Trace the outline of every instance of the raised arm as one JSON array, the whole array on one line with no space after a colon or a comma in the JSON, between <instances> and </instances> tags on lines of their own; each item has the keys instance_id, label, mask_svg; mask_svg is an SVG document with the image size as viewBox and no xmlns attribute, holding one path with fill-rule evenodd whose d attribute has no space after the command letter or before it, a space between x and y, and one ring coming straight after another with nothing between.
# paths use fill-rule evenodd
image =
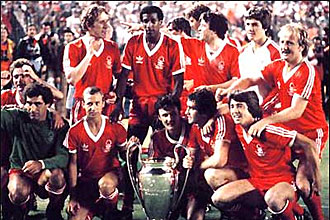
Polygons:
<instances>
[{"instance_id":1,"label":"raised arm","mask_svg":"<svg viewBox=\"0 0 330 220\"><path fill-rule=\"evenodd\" d=\"M86 72L92 58L94 54L94 45L96 48L96 45L100 43L97 41L92 37L90 37L89 43L90 44L86 46L86 54L84 58L74 67L70 66L70 61L71 57L69 55L71 51L69 51L70 47L71 44L66 45L64 53L63 62L64 70L67 81L71 84L74 85L83 77Z\"/></svg>"}]
</instances>

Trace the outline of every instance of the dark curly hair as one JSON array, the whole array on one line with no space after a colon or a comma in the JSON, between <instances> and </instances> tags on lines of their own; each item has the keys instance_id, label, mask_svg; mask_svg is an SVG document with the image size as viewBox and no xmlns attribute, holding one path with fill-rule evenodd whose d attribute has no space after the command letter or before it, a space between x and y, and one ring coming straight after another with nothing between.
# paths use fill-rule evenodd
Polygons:
<instances>
[{"instance_id":1,"label":"dark curly hair","mask_svg":"<svg viewBox=\"0 0 330 220\"><path fill-rule=\"evenodd\" d=\"M191 17L193 17L197 22L200 18L201 14L205 13L206 12L210 11L210 8L209 7L202 4L199 4L195 6L188 12L186 17L189 19Z\"/></svg>"},{"instance_id":2,"label":"dark curly hair","mask_svg":"<svg viewBox=\"0 0 330 220\"><path fill-rule=\"evenodd\" d=\"M195 102L195 107L199 114L202 114L207 115L208 118L210 118L214 116L217 112L217 105L214 94L210 91L206 89L202 89L190 94L188 97L188 100Z\"/></svg>"},{"instance_id":3,"label":"dark curly hair","mask_svg":"<svg viewBox=\"0 0 330 220\"><path fill-rule=\"evenodd\" d=\"M180 113L181 108L181 104L179 98L171 94L168 94L158 97L157 102L155 104L155 110L158 114L159 109L163 109L167 110L171 108L176 107Z\"/></svg>"},{"instance_id":4,"label":"dark curly hair","mask_svg":"<svg viewBox=\"0 0 330 220\"><path fill-rule=\"evenodd\" d=\"M216 33L219 38L223 40L225 37L225 35L228 30L228 22L227 18L223 15L222 14L214 13L209 11L205 13L200 17L205 21L205 22L209 24L209 28Z\"/></svg>"},{"instance_id":5,"label":"dark curly hair","mask_svg":"<svg viewBox=\"0 0 330 220\"><path fill-rule=\"evenodd\" d=\"M271 32L270 28L271 26L271 15L268 9L259 6L255 6L251 8L250 8L244 16L244 20L250 19L254 19L261 22L262 26L262 27L266 32L266 33L268 36Z\"/></svg>"},{"instance_id":6,"label":"dark curly hair","mask_svg":"<svg viewBox=\"0 0 330 220\"><path fill-rule=\"evenodd\" d=\"M27 101L27 97L33 98L31 97L37 97L40 95L41 95L43 100L45 103L46 104L50 104L50 106L53 102L54 97L50 89L47 87L43 85L36 82L35 82L26 86L23 93L25 101L26 99Z\"/></svg>"},{"instance_id":7,"label":"dark curly hair","mask_svg":"<svg viewBox=\"0 0 330 220\"><path fill-rule=\"evenodd\" d=\"M156 13L157 15L158 20L162 21L164 19L164 15L162 11L159 7L155 6L147 6L143 8L140 13L140 19L142 22L142 18L143 14L149 14Z\"/></svg>"}]
</instances>

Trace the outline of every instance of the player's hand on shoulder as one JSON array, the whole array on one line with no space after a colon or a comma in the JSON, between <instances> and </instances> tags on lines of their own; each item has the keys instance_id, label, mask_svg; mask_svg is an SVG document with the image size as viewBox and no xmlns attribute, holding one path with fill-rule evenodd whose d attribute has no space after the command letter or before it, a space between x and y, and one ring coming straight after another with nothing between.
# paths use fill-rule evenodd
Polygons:
<instances>
[{"instance_id":1,"label":"player's hand on shoulder","mask_svg":"<svg viewBox=\"0 0 330 220\"><path fill-rule=\"evenodd\" d=\"M251 135L251 136L260 138L261 136L261 134L267 125L269 124L267 120L265 119L261 119L261 120L257 122L250 127L248 131L249 135Z\"/></svg>"}]
</instances>

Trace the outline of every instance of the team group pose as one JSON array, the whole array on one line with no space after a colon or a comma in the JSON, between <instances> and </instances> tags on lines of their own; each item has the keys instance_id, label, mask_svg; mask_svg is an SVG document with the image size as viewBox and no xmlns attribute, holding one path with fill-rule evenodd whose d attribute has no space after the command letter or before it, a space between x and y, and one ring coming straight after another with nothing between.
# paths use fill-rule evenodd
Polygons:
<instances>
[{"instance_id":1,"label":"team group pose","mask_svg":"<svg viewBox=\"0 0 330 220\"><path fill-rule=\"evenodd\" d=\"M307 59L310 44L307 30L299 23L290 23L282 26L278 33L278 45L271 37L272 17L270 11L264 7L252 6L246 11L242 19L246 34L246 44L242 45L231 34L229 21L223 14L213 11L205 5L197 5L184 15L167 21L160 7L149 5L140 9L140 23L125 23L132 33L121 52L116 42L109 39L113 29L110 24L111 14L107 8L98 4L90 4L81 15L81 25L85 35L63 45L62 52L63 77L67 82L74 97L60 90L40 77L34 62L23 57L12 61L8 70L13 82L13 88L1 90L1 195L3 219L16 220L26 219L36 202L36 195L43 199L49 198L46 213L47 219L64 220L62 213L65 209L69 220L90 220L97 216L102 219L133 220L135 195L130 178L139 178L138 161L139 153L145 154L144 159L149 161L161 159L170 164L176 159L180 159L176 169L180 187L185 181L181 199L165 218L173 220L181 218L192 220L206 219L207 207L212 206L220 211L222 220L261 220L265 219L288 220L324 220L321 203L322 190L320 164L328 136L329 128L322 106L321 81L317 70ZM127 129L122 123L128 78L133 82ZM70 115L70 123L57 108L60 102L67 97L67 102L73 103ZM179 145L187 148L177 150L179 158L175 158L174 149ZM131 148L134 144L147 147L141 151ZM122 207L117 206L120 192L123 196ZM150 143L144 143L151 128ZM306 209L298 203L299 198L303 199ZM66 33L73 35L73 31L66 29ZM139 190L148 186L139 185Z\"/></svg>"}]
</instances>

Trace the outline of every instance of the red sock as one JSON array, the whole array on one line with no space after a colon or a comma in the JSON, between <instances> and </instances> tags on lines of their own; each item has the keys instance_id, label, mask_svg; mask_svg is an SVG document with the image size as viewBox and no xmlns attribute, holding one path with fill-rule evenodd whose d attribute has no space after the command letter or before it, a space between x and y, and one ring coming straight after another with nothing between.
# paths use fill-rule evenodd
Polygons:
<instances>
[{"instance_id":1,"label":"red sock","mask_svg":"<svg viewBox=\"0 0 330 220\"><path fill-rule=\"evenodd\" d=\"M311 214L314 220L324 220L324 217L322 211L321 201L321 197L313 193L311 197L312 198L303 198L303 200Z\"/></svg>"},{"instance_id":2,"label":"red sock","mask_svg":"<svg viewBox=\"0 0 330 220\"><path fill-rule=\"evenodd\" d=\"M287 207L281 215L281 216L283 219L284 220L295 220L294 214L293 211L293 203L291 202L290 201Z\"/></svg>"}]
</instances>

